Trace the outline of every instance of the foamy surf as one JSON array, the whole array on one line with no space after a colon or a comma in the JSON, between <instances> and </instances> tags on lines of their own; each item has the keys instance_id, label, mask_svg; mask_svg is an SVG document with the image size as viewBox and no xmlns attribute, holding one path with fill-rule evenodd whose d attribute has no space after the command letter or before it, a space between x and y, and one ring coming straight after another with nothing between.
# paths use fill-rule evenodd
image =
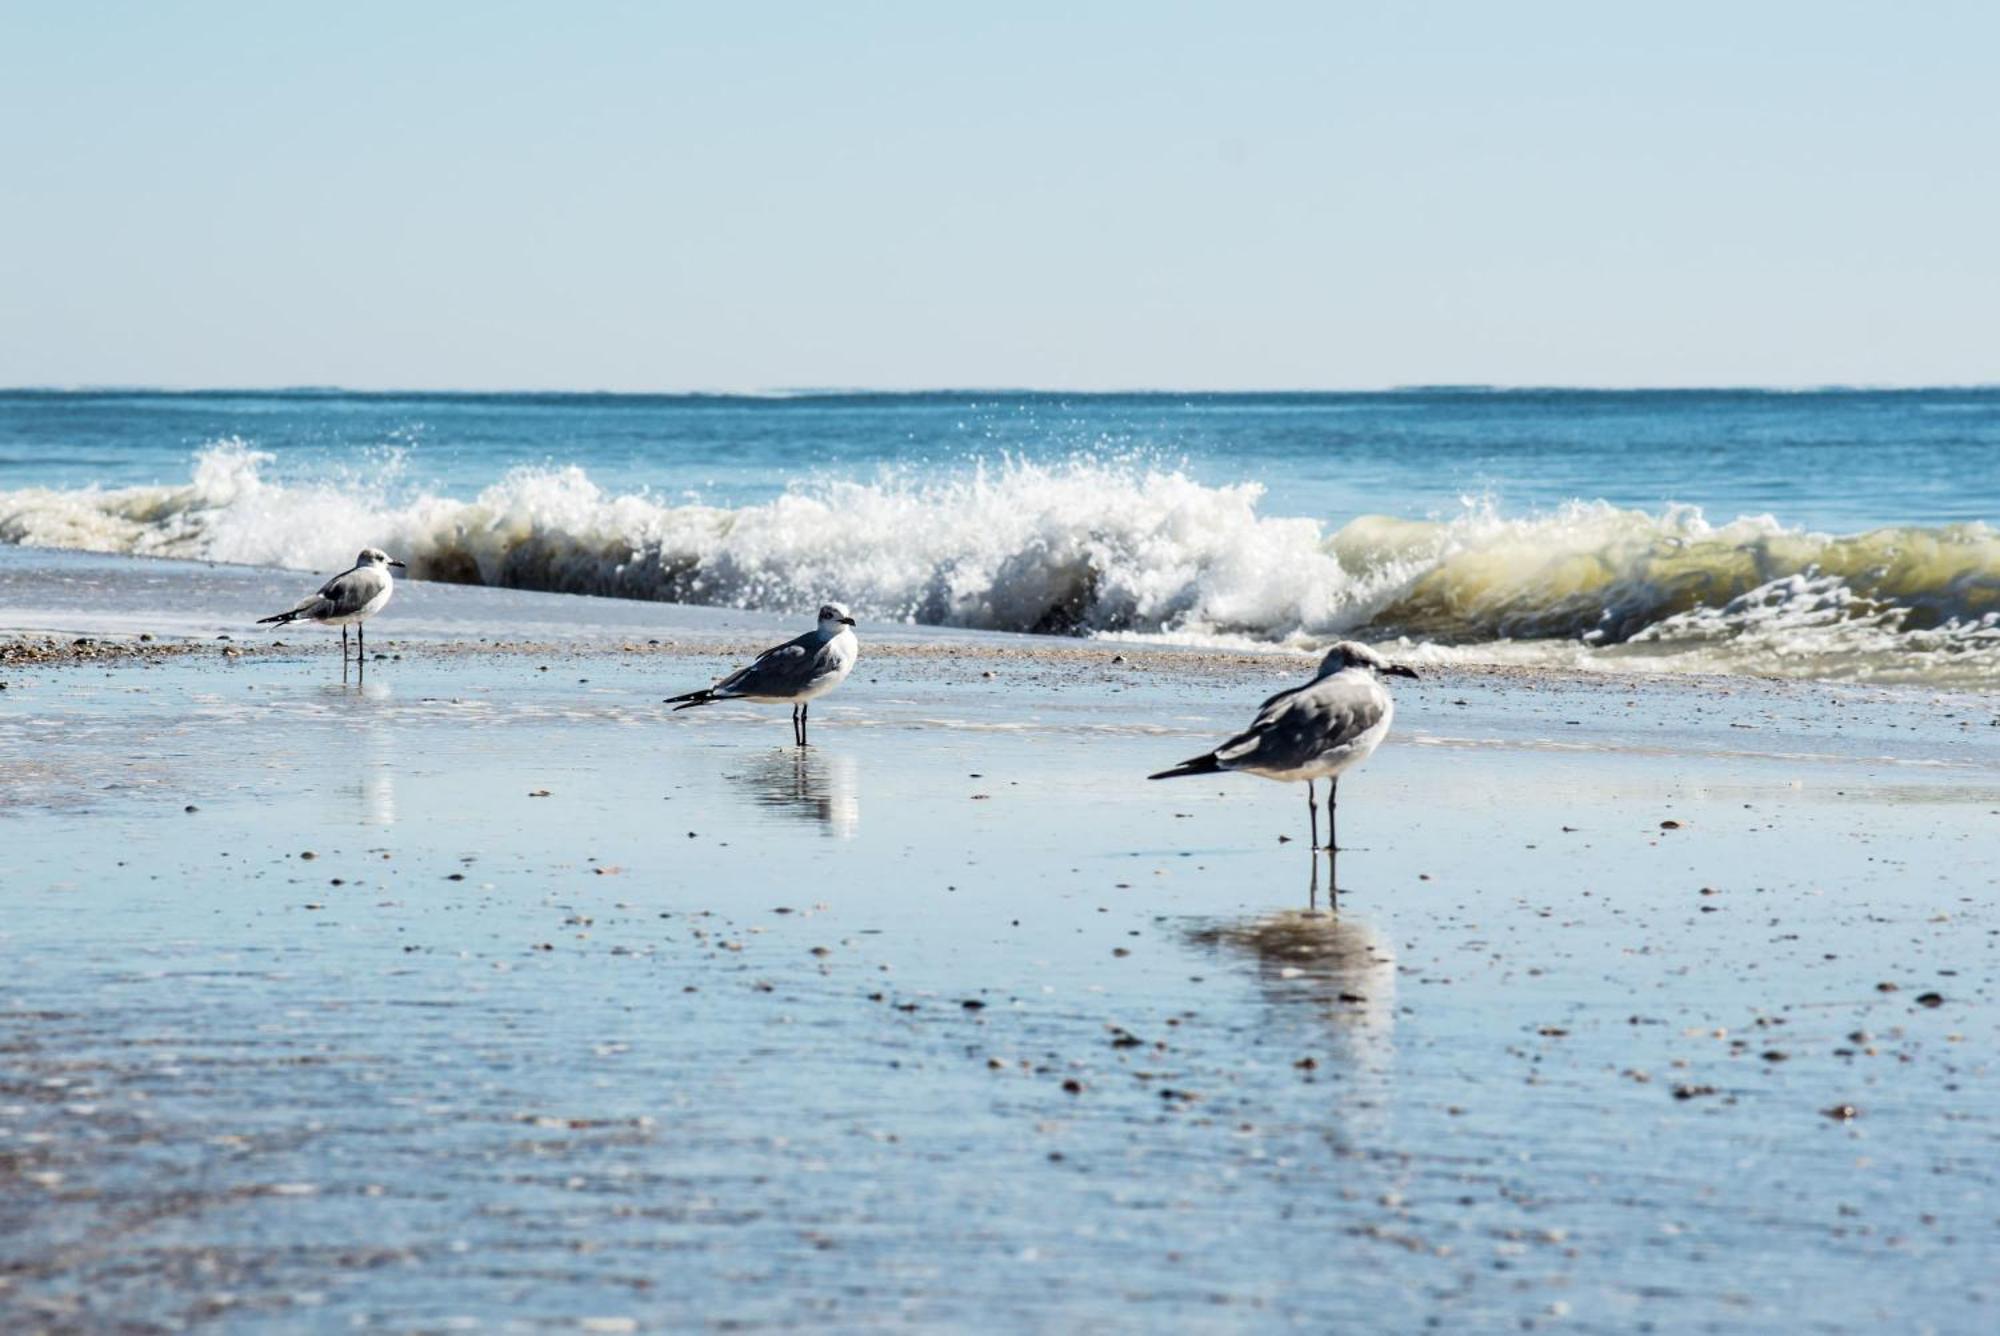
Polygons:
<instances>
[{"instance_id":1,"label":"foamy surf","mask_svg":"<svg viewBox=\"0 0 2000 1336\"><path fill-rule=\"evenodd\" d=\"M1713 524L1692 507L1650 513L1587 501L1520 518L1471 502L1449 519L1359 517L1331 530L1317 520L1264 515L1259 485L1205 486L1172 469L1080 458L1056 465L1011 460L942 476L815 481L766 503L722 508L605 491L576 466L513 470L469 500L426 494L394 502L351 481L284 486L263 475L272 458L233 440L201 450L186 484L112 489L24 489L0 494L0 540L23 545L325 570L345 565L359 542L379 543L405 558L418 579L799 613L837 594L868 618L955 627L1308 648L1340 635L1401 642L1417 658L1970 683L2000 683L2000 535L1984 524L1890 528L1841 537L1805 532L1764 516Z\"/></svg>"}]
</instances>

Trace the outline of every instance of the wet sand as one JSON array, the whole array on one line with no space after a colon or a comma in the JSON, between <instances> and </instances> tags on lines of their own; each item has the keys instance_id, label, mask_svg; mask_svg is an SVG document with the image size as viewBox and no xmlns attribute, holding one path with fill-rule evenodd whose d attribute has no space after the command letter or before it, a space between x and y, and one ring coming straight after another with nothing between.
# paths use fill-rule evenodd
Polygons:
<instances>
[{"instance_id":1,"label":"wet sand","mask_svg":"<svg viewBox=\"0 0 2000 1336\"><path fill-rule=\"evenodd\" d=\"M1993 697L1760 682L1449 671L1401 684L1394 737L1343 789L1337 914L1295 790L1241 777L1148 784L1141 777L1222 737L1298 660L865 628L861 668L813 711L815 747L796 753L782 707L669 713L659 698L704 682L788 622L640 606L414 585L378 623L365 682L342 682L326 635L262 638L75 601L14 629L172 642L181 652L0 666L0 885L0 1313L12 1329L652 1330L793 1325L1035 1330L1450 1329L1982 1330L1994 1323L2000 834L2000 709ZM506 653L459 630L500 606L533 613Z\"/></svg>"}]
</instances>

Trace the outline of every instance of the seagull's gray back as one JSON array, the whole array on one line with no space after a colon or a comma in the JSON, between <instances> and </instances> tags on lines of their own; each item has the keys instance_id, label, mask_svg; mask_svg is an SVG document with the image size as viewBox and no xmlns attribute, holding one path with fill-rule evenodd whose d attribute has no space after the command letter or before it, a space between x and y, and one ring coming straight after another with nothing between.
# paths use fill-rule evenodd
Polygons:
<instances>
[{"instance_id":1,"label":"seagull's gray back","mask_svg":"<svg viewBox=\"0 0 2000 1336\"><path fill-rule=\"evenodd\" d=\"M1366 672L1340 672L1268 699L1250 728L1217 748L1214 755L1222 767L1284 776L1318 768L1332 774L1365 757L1385 731L1394 706L1388 692Z\"/></svg>"},{"instance_id":2,"label":"seagull's gray back","mask_svg":"<svg viewBox=\"0 0 2000 1336\"><path fill-rule=\"evenodd\" d=\"M728 696L790 698L801 694L821 678L839 672L839 662L832 638L823 640L816 630L766 651L753 662L716 685L714 694Z\"/></svg>"},{"instance_id":3,"label":"seagull's gray back","mask_svg":"<svg viewBox=\"0 0 2000 1336\"><path fill-rule=\"evenodd\" d=\"M369 565L356 567L332 578L320 589L306 610L308 616L316 620L355 615L390 587L391 578L386 570L378 566Z\"/></svg>"}]
</instances>

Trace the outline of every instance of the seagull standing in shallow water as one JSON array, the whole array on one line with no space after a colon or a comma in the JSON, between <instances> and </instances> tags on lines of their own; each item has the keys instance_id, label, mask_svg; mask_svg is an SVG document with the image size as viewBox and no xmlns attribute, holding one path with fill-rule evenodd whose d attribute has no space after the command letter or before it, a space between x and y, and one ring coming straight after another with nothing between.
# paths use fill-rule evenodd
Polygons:
<instances>
[{"instance_id":1,"label":"seagull standing in shallow water","mask_svg":"<svg viewBox=\"0 0 2000 1336\"><path fill-rule=\"evenodd\" d=\"M364 622L388 604L394 589L390 568L404 569L404 562L390 559L381 549L371 547L360 551L355 566L333 578L288 611L258 620L258 624L285 624L304 619L324 625L340 625L342 632L343 673L347 659L347 626L356 627L357 663L365 658Z\"/></svg>"},{"instance_id":2,"label":"seagull standing in shallow water","mask_svg":"<svg viewBox=\"0 0 2000 1336\"><path fill-rule=\"evenodd\" d=\"M1329 851L1337 850L1334 826L1338 776L1364 761L1387 735L1395 705L1380 676L1418 677L1409 667L1389 664L1365 645L1344 640L1329 648L1313 681L1278 693L1263 702L1251 726L1209 753L1148 777L1152 780L1239 770L1277 781L1306 783L1314 848L1318 848L1316 799L1312 781L1329 779Z\"/></svg>"},{"instance_id":3,"label":"seagull standing in shallow water","mask_svg":"<svg viewBox=\"0 0 2000 1336\"><path fill-rule=\"evenodd\" d=\"M819 610L817 629L761 653L753 662L709 688L666 699L665 703L675 704L677 711L731 699L765 703L792 703L795 745L806 747L809 701L834 689L850 674L858 656L858 642L853 630L855 621L842 604L828 603Z\"/></svg>"}]
</instances>

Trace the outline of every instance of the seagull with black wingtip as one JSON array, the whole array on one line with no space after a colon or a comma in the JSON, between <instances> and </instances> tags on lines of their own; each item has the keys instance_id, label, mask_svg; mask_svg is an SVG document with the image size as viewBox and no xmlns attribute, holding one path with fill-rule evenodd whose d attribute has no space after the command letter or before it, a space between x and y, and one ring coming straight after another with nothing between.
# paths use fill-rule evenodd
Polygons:
<instances>
[{"instance_id":1,"label":"seagull with black wingtip","mask_svg":"<svg viewBox=\"0 0 2000 1336\"><path fill-rule=\"evenodd\" d=\"M828 603L820 608L816 629L763 652L750 664L729 675L714 686L666 699L677 711L729 700L792 704L795 745L807 746L807 718L810 701L838 686L850 673L858 656L858 642L854 632L855 621L842 604Z\"/></svg>"},{"instance_id":2,"label":"seagull with black wingtip","mask_svg":"<svg viewBox=\"0 0 2000 1336\"><path fill-rule=\"evenodd\" d=\"M353 567L337 575L286 612L259 619L258 624L287 624L301 620L342 627L343 674L347 658L347 626L355 626L358 662L366 658L364 623L388 604L394 589L390 568L403 569L406 563L390 559L382 549L371 547L361 550Z\"/></svg>"},{"instance_id":3,"label":"seagull with black wingtip","mask_svg":"<svg viewBox=\"0 0 2000 1336\"><path fill-rule=\"evenodd\" d=\"M1318 848L1315 779L1329 780L1329 852L1338 848L1333 825L1339 775L1365 761L1390 730L1395 702L1380 679L1385 675L1415 678L1418 674L1406 666L1391 664L1360 642L1342 641L1328 649L1312 682L1280 692L1264 701L1250 727L1206 754L1148 777L1154 780L1238 770L1279 782L1306 782L1313 843Z\"/></svg>"}]
</instances>

